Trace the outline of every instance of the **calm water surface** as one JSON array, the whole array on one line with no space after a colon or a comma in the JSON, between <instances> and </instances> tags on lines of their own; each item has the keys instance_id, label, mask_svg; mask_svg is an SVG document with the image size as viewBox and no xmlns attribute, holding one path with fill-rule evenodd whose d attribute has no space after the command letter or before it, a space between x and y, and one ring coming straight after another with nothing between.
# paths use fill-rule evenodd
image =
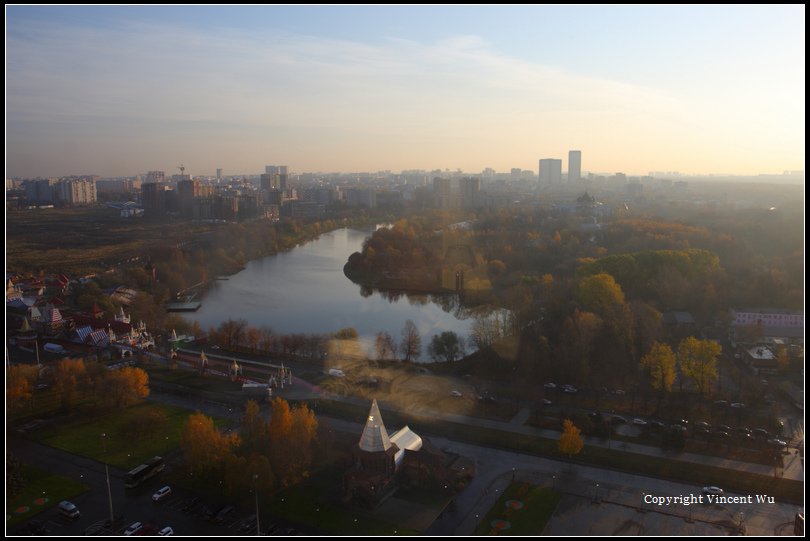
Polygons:
<instances>
[{"instance_id":1,"label":"calm water surface","mask_svg":"<svg viewBox=\"0 0 810 541\"><path fill-rule=\"evenodd\" d=\"M443 304L452 306L448 312L425 296L403 296L393 302L376 292L368 296L361 295L361 288L345 277L342 269L351 253L358 251L370 232L351 229L341 229L321 235L319 239L309 242L290 251L250 262L243 271L217 282L202 298L202 308L194 314L184 314L187 320L198 321L204 330L230 319L244 319L252 326L269 326L277 333L331 333L345 327L354 327L368 347L378 331L388 331L399 344L403 327L407 319L413 320L422 336L424 361L428 356L424 351L432 335L451 330L466 338L470 332L472 319L459 319L454 315L456 302L454 297L437 297Z\"/></svg>"}]
</instances>

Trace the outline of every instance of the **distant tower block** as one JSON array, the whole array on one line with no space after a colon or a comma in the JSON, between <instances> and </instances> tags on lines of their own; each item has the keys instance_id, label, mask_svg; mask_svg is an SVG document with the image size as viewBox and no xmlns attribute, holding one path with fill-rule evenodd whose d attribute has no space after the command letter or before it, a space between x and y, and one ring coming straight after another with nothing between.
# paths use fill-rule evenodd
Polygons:
<instances>
[{"instance_id":1,"label":"distant tower block","mask_svg":"<svg viewBox=\"0 0 810 541\"><path fill-rule=\"evenodd\" d=\"M541 159L539 162L539 182L542 184L559 184L562 179L561 173L562 165L562 159Z\"/></svg>"},{"instance_id":2,"label":"distant tower block","mask_svg":"<svg viewBox=\"0 0 810 541\"><path fill-rule=\"evenodd\" d=\"M568 182L577 181L581 179L581 151L577 150L570 150L568 158Z\"/></svg>"},{"instance_id":3,"label":"distant tower block","mask_svg":"<svg viewBox=\"0 0 810 541\"><path fill-rule=\"evenodd\" d=\"M216 175L217 181L221 181L222 179L222 175L223 169L221 168L217 168L216 171Z\"/></svg>"}]
</instances>

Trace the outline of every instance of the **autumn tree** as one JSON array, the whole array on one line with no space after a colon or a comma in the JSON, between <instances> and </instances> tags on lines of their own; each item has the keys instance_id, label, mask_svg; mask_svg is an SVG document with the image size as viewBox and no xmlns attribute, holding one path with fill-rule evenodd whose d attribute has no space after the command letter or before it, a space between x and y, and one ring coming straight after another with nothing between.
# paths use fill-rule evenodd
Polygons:
<instances>
[{"instance_id":1,"label":"autumn tree","mask_svg":"<svg viewBox=\"0 0 810 541\"><path fill-rule=\"evenodd\" d=\"M244 340L247 345L252 353L256 353L257 348L259 343L261 339L261 333L259 329L253 326L249 326L245 332Z\"/></svg>"},{"instance_id":2,"label":"autumn tree","mask_svg":"<svg viewBox=\"0 0 810 541\"><path fill-rule=\"evenodd\" d=\"M266 445L268 441L268 423L261 417L260 406L256 400L248 400L245 404L245 411L241 426L241 432L243 444L243 448L249 451L259 451L266 450Z\"/></svg>"},{"instance_id":3,"label":"autumn tree","mask_svg":"<svg viewBox=\"0 0 810 541\"><path fill-rule=\"evenodd\" d=\"M408 319L406 322L404 327L401 332L402 338L400 345L400 350L406 362L416 359L421 355L421 347L422 349L421 337L416 326L412 320Z\"/></svg>"},{"instance_id":4,"label":"autumn tree","mask_svg":"<svg viewBox=\"0 0 810 541\"><path fill-rule=\"evenodd\" d=\"M246 456L232 454L227 455L224 461L223 474L223 487L227 495L237 498L242 496L246 493L257 489L260 493L271 493L275 488L275 477L269 459L263 455L255 453Z\"/></svg>"},{"instance_id":5,"label":"autumn tree","mask_svg":"<svg viewBox=\"0 0 810 541\"><path fill-rule=\"evenodd\" d=\"M477 349L486 349L506 335L509 327L505 311L497 310L487 314L480 314L475 317L472 326L470 339Z\"/></svg>"},{"instance_id":6,"label":"autumn tree","mask_svg":"<svg viewBox=\"0 0 810 541\"><path fill-rule=\"evenodd\" d=\"M286 400L276 397L271 404L271 419L268 432L270 443L270 460L277 478L284 486L288 486L300 480L302 476L307 475L312 459L313 445L317 430L317 421L313 413L305 404L301 404L291 409Z\"/></svg>"},{"instance_id":7,"label":"autumn tree","mask_svg":"<svg viewBox=\"0 0 810 541\"><path fill-rule=\"evenodd\" d=\"M38 367L30 365L14 365L8 367L6 378L7 404L9 409L13 410L22 408L31 401L33 388L39 374Z\"/></svg>"},{"instance_id":8,"label":"autumn tree","mask_svg":"<svg viewBox=\"0 0 810 541\"><path fill-rule=\"evenodd\" d=\"M75 407L77 398L82 386L86 383L86 376L87 372L83 359L62 359L57 363L54 376L56 387L60 394L62 408L67 411L71 410Z\"/></svg>"},{"instance_id":9,"label":"autumn tree","mask_svg":"<svg viewBox=\"0 0 810 541\"><path fill-rule=\"evenodd\" d=\"M203 473L214 471L222 468L233 451L239 444L240 440L237 434L224 434L215 428L213 419L199 412L197 412L189 416L181 431L180 442L180 447L184 454L186 463L191 471Z\"/></svg>"},{"instance_id":10,"label":"autumn tree","mask_svg":"<svg viewBox=\"0 0 810 541\"><path fill-rule=\"evenodd\" d=\"M676 358L670 346L666 344L655 342L649 352L641 358L641 366L649 371L651 380L651 385L654 389L666 392L670 392L675 378Z\"/></svg>"},{"instance_id":11,"label":"autumn tree","mask_svg":"<svg viewBox=\"0 0 810 541\"><path fill-rule=\"evenodd\" d=\"M606 273L601 273L582 278L578 283L577 294L580 305L604 318L610 315L614 306L619 305L623 305L625 301L624 293L619 285L612 276Z\"/></svg>"},{"instance_id":12,"label":"autumn tree","mask_svg":"<svg viewBox=\"0 0 810 541\"><path fill-rule=\"evenodd\" d=\"M453 362L464 355L464 349L462 341L458 335L451 331L446 331L438 335L434 335L428 347L428 353L434 361L438 361Z\"/></svg>"},{"instance_id":13,"label":"autumn tree","mask_svg":"<svg viewBox=\"0 0 810 541\"><path fill-rule=\"evenodd\" d=\"M570 376L576 381L585 382L592 374L592 357L596 341L604 324L602 318L591 312L575 310L573 314L565 320L560 338L560 350L566 362L565 367Z\"/></svg>"},{"instance_id":14,"label":"autumn tree","mask_svg":"<svg viewBox=\"0 0 810 541\"><path fill-rule=\"evenodd\" d=\"M376 334L375 341L375 351L377 359L380 360L391 359L395 357L396 353L396 345L394 339L390 333L381 331Z\"/></svg>"},{"instance_id":15,"label":"autumn tree","mask_svg":"<svg viewBox=\"0 0 810 541\"><path fill-rule=\"evenodd\" d=\"M240 344L243 339L244 334L248 324L244 319L235 320L229 319L219 326L219 333L223 341L223 346L227 349L231 350Z\"/></svg>"},{"instance_id":16,"label":"autumn tree","mask_svg":"<svg viewBox=\"0 0 810 541\"><path fill-rule=\"evenodd\" d=\"M560 452L568 456L570 461L572 456L579 453L582 449L584 445L582 438L580 434L580 429L576 427L570 419L565 419L563 425L563 430L560 437L559 444L559 448Z\"/></svg>"},{"instance_id":17,"label":"autumn tree","mask_svg":"<svg viewBox=\"0 0 810 541\"><path fill-rule=\"evenodd\" d=\"M260 331L260 335L259 346L262 351L266 353L272 351L274 343L274 334L271 328L267 326L263 326L259 329Z\"/></svg>"},{"instance_id":18,"label":"autumn tree","mask_svg":"<svg viewBox=\"0 0 810 541\"><path fill-rule=\"evenodd\" d=\"M688 337L680 342L678 348L678 360L681 372L686 377L690 378L695 384L701 396L709 390L711 386L718 378L717 364L716 360L723 350L720 345L708 339L700 340L693 337Z\"/></svg>"},{"instance_id":19,"label":"autumn tree","mask_svg":"<svg viewBox=\"0 0 810 541\"><path fill-rule=\"evenodd\" d=\"M148 374L140 368L126 367L119 370L109 371L104 379L104 383L105 391L109 401L115 406L119 408L133 403L149 395L149 384Z\"/></svg>"}]
</instances>

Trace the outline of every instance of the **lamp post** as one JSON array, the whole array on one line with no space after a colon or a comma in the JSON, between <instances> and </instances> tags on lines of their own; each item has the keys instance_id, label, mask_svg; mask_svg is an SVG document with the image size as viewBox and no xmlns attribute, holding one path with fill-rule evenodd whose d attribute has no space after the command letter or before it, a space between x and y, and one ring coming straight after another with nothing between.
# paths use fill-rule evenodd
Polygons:
<instances>
[{"instance_id":1,"label":"lamp post","mask_svg":"<svg viewBox=\"0 0 810 541\"><path fill-rule=\"evenodd\" d=\"M102 433L101 435L103 447L105 470L107 490L108 494L108 498L110 517L110 524L112 525L114 522L114 514L112 501L111 494L111 490L109 473L107 456L106 437L106 433Z\"/></svg>"},{"instance_id":2,"label":"lamp post","mask_svg":"<svg viewBox=\"0 0 810 541\"><path fill-rule=\"evenodd\" d=\"M255 510L256 516L256 534L257 536L261 535L260 528L259 508L258 501L258 490L257 486L258 476L259 475L255 474L253 475L254 487L255 502L256 512Z\"/></svg>"}]
</instances>

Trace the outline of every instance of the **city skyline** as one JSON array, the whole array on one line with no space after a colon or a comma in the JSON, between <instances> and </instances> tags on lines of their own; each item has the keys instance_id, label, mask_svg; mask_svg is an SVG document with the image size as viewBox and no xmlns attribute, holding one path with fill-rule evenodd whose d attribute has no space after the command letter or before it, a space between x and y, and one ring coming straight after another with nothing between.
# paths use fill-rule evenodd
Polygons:
<instances>
[{"instance_id":1,"label":"city skyline","mask_svg":"<svg viewBox=\"0 0 810 541\"><path fill-rule=\"evenodd\" d=\"M634 7L558 6L498 8L368 7L135 7L119 8L7 6L6 175L26 177L84 174L122 176L188 164L193 174L261 172L267 163L290 163L294 171L358 171L436 169L507 172L512 166L535 171L540 157L564 158L569 149L580 149L587 157L582 171L623 171L630 175L658 171L752 175L804 169L804 6L752 7Z\"/></svg>"}]
</instances>

